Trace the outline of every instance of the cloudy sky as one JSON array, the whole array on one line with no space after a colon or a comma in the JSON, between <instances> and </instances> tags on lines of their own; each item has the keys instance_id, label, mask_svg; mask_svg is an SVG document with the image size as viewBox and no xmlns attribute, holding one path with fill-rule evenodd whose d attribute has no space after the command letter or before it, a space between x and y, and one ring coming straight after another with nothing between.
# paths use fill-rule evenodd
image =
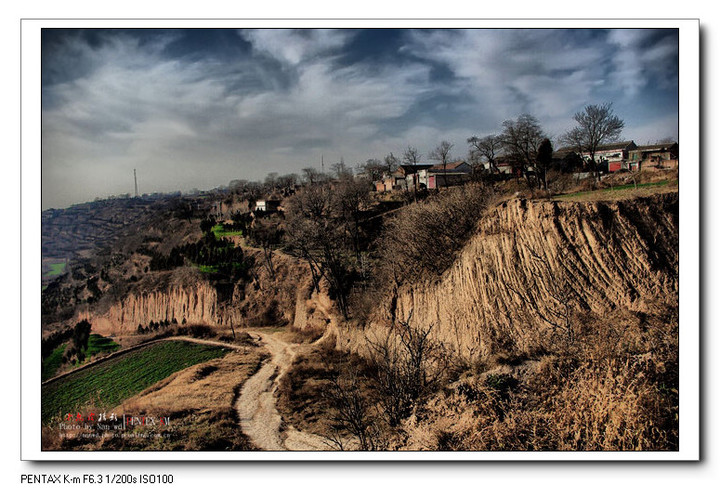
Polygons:
<instances>
[{"instance_id":1,"label":"cloudy sky","mask_svg":"<svg viewBox=\"0 0 720 498\"><path fill-rule=\"evenodd\" d=\"M415 146L427 160L428 152L444 139L456 144L452 152L459 158L467 155L466 138L499 132L502 122L527 112L536 116L551 139L573 126L572 116L586 105L612 102L614 111L625 120L624 138L643 144L678 135L678 35L676 30L585 29L357 30L232 30L228 29L150 30L42 30L42 206L46 209L134 191L133 169L137 169L141 193L214 188L237 178L262 181L269 172L284 174L324 165L343 160L350 166Z\"/></svg>"}]
</instances>

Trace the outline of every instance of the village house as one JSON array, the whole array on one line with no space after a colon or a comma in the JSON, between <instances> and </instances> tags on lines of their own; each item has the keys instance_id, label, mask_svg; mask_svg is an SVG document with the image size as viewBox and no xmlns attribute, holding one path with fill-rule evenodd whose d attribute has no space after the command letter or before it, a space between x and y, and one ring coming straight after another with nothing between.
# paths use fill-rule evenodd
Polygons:
<instances>
[{"instance_id":1,"label":"village house","mask_svg":"<svg viewBox=\"0 0 720 498\"><path fill-rule=\"evenodd\" d=\"M677 142L672 142L668 143L663 143L652 145L639 146L630 152L630 156L628 160L628 169L633 170L641 170L645 168L664 169L677 168L679 163L679 147Z\"/></svg>"},{"instance_id":2,"label":"village house","mask_svg":"<svg viewBox=\"0 0 720 498\"><path fill-rule=\"evenodd\" d=\"M273 199L265 199L256 201L255 211L267 212L268 213L277 211L282 201Z\"/></svg>"},{"instance_id":3,"label":"village house","mask_svg":"<svg viewBox=\"0 0 720 498\"><path fill-rule=\"evenodd\" d=\"M418 175L418 180L420 184L424 184L427 189L436 189L447 186L461 184L469 180L473 168L466 162L461 160L444 165L442 164L437 164L427 169L419 170Z\"/></svg>"},{"instance_id":4,"label":"village house","mask_svg":"<svg viewBox=\"0 0 720 498\"><path fill-rule=\"evenodd\" d=\"M417 164L413 165L401 165L397 171L405 175L405 185L408 190L417 190L420 186L419 176L421 171L425 171L429 169L434 165L430 164Z\"/></svg>"},{"instance_id":5,"label":"village house","mask_svg":"<svg viewBox=\"0 0 720 498\"><path fill-rule=\"evenodd\" d=\"M384 175L383 179L384 187L384 191L398 190L402 190L406 189L406 182L404 174L398 170L398 171Z\"/></svg>"},{"instance_id":6,"label":"village house","mask_svg":"<svg viewBox=\"0 0 720 498\"><path fill-rule=\"evenodd\" d=\"M631 151L638 147L632 140L623 142L599 145L595 153L595 160L596 164L607 163L607 172L610 173L618 171L622 169L628 169L628 160ZM584 150L581 154L585 161L590 161L590 154Z\"/></svg>"},{"instance_id":7,"label":"village house","mask_svg":"<svg viewBox=\"0 0 720 498\"><path fill-rule=\"evenodd\" d=\"M585 166L582 157L575 152L573 148L566 147L553 152L550 168L552 169L560 171L564 173L572 173L576 175L576 178L583 178L589 176L591 173L585 170Z\"/></svg>"},{"instance_id":8,"label":"village house","mask_svg":"<svg viewBox=\"0 0 720 498\"><path fill-rule=\"evenodd\" d=\"M509 156L502 156L500 157L496 157L494 161L495 162L494 171L490 171L493 173L508 175L519 176L519 169L514 166ZM484 164L486 169L490 170L490 162Z\"/></svg>"},{"instance_id":9,"label":"village house","mask_svg":"<svg viewBox=\"0 0 720 498\"><path fill-rule=\"evenodd\" d=\"M630 169L630 153L638 147L632 140L628 141L599 145L596 151L594 158L602 173L610 173L619 171L622 169ZM573 171L576 175L590 173L578 171L579 164L577 160L580 157L585 165L590 161L590 154L586 150L578 154L576 147L564 147L553 152L553 164L560 167L567 172Z\"/></svg>"}]
</instances>

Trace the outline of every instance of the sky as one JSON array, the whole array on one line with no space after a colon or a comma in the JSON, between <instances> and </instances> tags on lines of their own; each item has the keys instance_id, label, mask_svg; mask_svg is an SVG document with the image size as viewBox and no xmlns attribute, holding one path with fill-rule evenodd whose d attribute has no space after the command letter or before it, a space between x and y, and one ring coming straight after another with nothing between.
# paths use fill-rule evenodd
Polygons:
<instances>
[{"instance_id":1,"label":"sky","mask_svg":"<svg viewBox=\"0 0 720 498\"><path fill-rule=\"evenodd\" d=\"M399 158L408 146L416 147L426 162L430 151L445 139L453 144L452 154L457 159L468 156L467 138L501 132L503 122L528 112L536 117L552 141L574 126L573 115L588 105L608 103L625 123L623 138L641 145L678 136L678 32L674 29L341 29L337 30L225 29L42 29L42 209L59 208L104 197L134 192L133 169L137 170L139 193L205 190L228 185L232 179L264 180L268 173L300 173L302 168L328 166L341 160L351 166L392 153Z\"/></svg>"}]
</instances>

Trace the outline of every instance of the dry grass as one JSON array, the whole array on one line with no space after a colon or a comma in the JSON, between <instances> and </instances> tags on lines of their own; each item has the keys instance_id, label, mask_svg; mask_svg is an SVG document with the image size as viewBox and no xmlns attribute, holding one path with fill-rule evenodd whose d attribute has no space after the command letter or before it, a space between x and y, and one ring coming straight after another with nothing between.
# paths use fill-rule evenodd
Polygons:
<instances>
[{"instance_id":1,"label":"dry grass","mask_svg":"<svg viewBox=\"0 0 720 498\"><path fill-rule=\"evenodd\" d=\"M331 380L342 376L343 372L356 372L358 382L352 385L370 402L366 410L379 421L372 427L383 431L376 438L388 449L408 450L503 451L666 451L678 448L678 423L677 316L670 308L649 304L649 313L634 313L619 309L605 316L586 314L574 317L574 336L538 332L532 355L505 342L495 348L499 353L474 364L456 362L455 370L465 369L455 380L416 405L411 415L395 428L386 423L372 369L359 358L319 345L298 356L290 373L284 378L279 394L278 408L285 420L297 428L330 437L334 436L351 440L353 435L338 432L331 422L334 411L326 396Z\"/></svg>"},{"instance_id":2,"label":"dry grass","mask_svg":"<svg viewBox=\"0 0 720 498\"><path fill-rule=\"evenodd\" d=\"M167 378L136 396L127 400L119 409L123 409L127 413L175 413L220 408L232 405L235 387L255 372L262 357L261 352L248 348L244 352L238 351L229 353L224 357L183 370Z\"/></svg>"},{"instance_id":3,"label":"dry grass","mask_svg":"<svg viewBox=\"0 0 720 498\"><path fill-rule=\"evenodd\" d=\"M616 451L639 450L668 450L677 448L677 431L667 429L672 426L665 415L667 398L649 378L652 374L653 366L645 363L653 360L642 358L629 358L625 360L610 360L598 365L591 364L579 369L572 375L568 384L550 403L550 421L553 425L555 441L559 450L597 450Z\"/></svg>"},{"instance_id":4,"label":"dry grass","mask_svg":"<svg viewBox=\"0 0 720 498\"><path fill-rule=\"evenodd\" d=\"M333 433L329 417L332 412L326 394L331 380L350 370L363 374L368 367L360 357L336 350L326 342L317 345L297 356L290 371L282 379L278 393L277 408L286 422L298 429L329 437L338 435ZM365 396L372 399L374 392L366 377L360 374L360 389ZM339 435L343 438L351 438L347 432Z\"/></svg>"},{"instance_id":5,"label":"dry grass","mask_svg":"<svg viewBox=\"0 0 720 498\"><path fill-rule=\"evenodd\" d=\"M547 352L531 360L515 356L520 361L490 361L472 371L431 399L404 423L409 448L429 450L495 450L625 451L676 450L678 446L678 423L677 322L674 314L638 315L618 312L608 317L586 317L573 341L557 340L544 346Z\"/></svg>"},{"instance_id":6,"label":"dry grass","mask_svg":"<svg viewBox=\"0 0 720 498\"><path fill-rule=\"evenodd\" d=\"M312 327L302 330L291 327L287 328L287 329L277 333L276 335L283 341L295 344L309 344L314 342L323 336L324 330L320 328L314 328Z\"/></svg>"}]
</instances>

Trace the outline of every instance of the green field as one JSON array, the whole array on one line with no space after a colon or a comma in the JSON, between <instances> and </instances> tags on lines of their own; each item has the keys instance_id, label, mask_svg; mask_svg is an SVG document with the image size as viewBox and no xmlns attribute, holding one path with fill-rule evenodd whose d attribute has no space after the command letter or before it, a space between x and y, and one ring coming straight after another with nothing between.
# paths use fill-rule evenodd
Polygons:
<instances>
[{"instance_id":1,"label":"green field","mask_svg":"<svg viewBox=\"0 0 720 498\"><path fill-rule=\"evenodd\" d=\"M47 272L45 274L46 277L56 276L62 274L65 269L66 265L65 261L60 263L53 263L49 265L51 269Z\"/></svg>"},{"instance_id":2,"label":"green field","mask_svg":"<svg viewBox=\"0 0 720 498\"><path fill-rule=\"evenodd\" d=\"M110 353L119 349L120 345L116 343L111 339L97 334L90 334L88 341L88 346L86 350L86 358L90 359L93 356L100 353Z\"/></svg>"},{"instance_id":3,"label":"green field","mask_svg":"<svg viewBox=\"0 0 720 498\"><path fill-rule=\"evenodd\" d=\"M665 186L669 184L669 180L664 180L653 183L646 183L634 185L635 184L628 184L616 186L598 190L589 190L555 196L555 199L571 199L595 194L634 189L639 189Z\"/></svg>"},{"instance_id":4,"label":"green field","mask_svg":"<svg viewBox=\"0 0 720 498\"><path fill-rule=\"evenodd\" d=\"M53 351L48 357L43 360L42 365L42 381L52 378L60 367L62 363L62 359L66 346L67 345L63 344L53 350Z\"/></svg>"},{"instance_id":5,"label":"green field","mask_svg":"<svg viewBox=\"0 0 720 498\"><path fill-rule=\"evenodd\" d=\"M96 334L90 334L88 341L88 345L85 351L85 362L90 361L93 356L102 353L110 353L119 349L120 345L116 343L109 338ZM62 363L62 358L66 348L66 344L62 344L55 349L42 363L42 382L55 376Z\"/></svg>"},{"instance_id":6,"label":"green field","mask_svg":"<svg viewBox=\"0 0 720 498\"><path fill-rule=\"evenodd\" d=\"M211 230L217 239L219 240L224 237L240 236L244 235L243 234L242 230L226 230L222 224L216 224Z\"/></svg>"},{"instance_id":7,"label":"green field","mask_svg":"<svg viewBox=\"0 0 720 498\"><path fill-rule=\"evenodd\" d=\"M226 265L224 268L221 268L221 265L201 265L197 264L199 265L194 265L200 272L210 274L215 274L221 272L221 270L229 271L230 267ZM232 269L242 269L243 267L242 263L231 263Z\"/></svg>"},{"instance_id":8,"label":"green field","mask_svg":"<svg viewBox=\"0 0 720 498\"><path fill-rule=\"evenodd\" d=\"M74 412L90 405L95 409L108 409L116 406L126 399L138 393L179 370L223 356L231 350L226 348L179 341L164 341L126 354L95 365L42 387L42 423L46 424L56 417L62 418L65 414Z\"/></svg>"},{"instance_id":9,"label":"green field","mask_svg":"<svg viewBox=\"0 0 720 498\"><path fill-rule=\"evenodd\" d=\"M205 273L209 273L213 274L218 272L218 266L214 265L196 265L200 272Z\"/></svg>"}]
</instances>

